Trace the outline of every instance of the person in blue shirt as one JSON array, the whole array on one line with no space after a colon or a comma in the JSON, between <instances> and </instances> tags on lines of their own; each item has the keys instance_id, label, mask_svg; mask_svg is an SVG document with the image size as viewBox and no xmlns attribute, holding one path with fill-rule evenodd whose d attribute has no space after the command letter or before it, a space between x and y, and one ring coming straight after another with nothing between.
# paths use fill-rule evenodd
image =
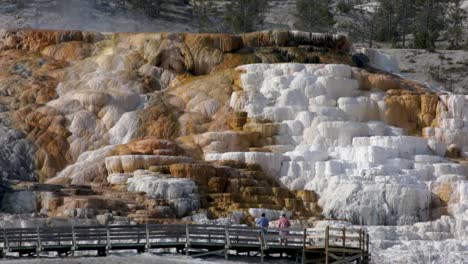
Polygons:
<instances>
[{"instance_id":1,"label":"person in blue shirt","mask_svg":"<svg viewBox=\"0 0 468 264\"><path fill-rule=\"evenodd\" d=\"M256 220L256 223L259 228L263 230L268 228L269 226L269 220L266 218L265 213L262 213L261 217Z\"/></svg>"},{"instance_id":2,"label":"person in blue shirt","mask_svg":"<svg viewBox=\"0 0 468 264\"><path fill-rule=\"evenodd\" d=\"M260 218L256 219L256 224L259 228L258 235L258 237L262 246L266 246L265 235L266 232L269 225L269 220L266 218L265 213L262 213Z\"/></svg>"}]
</instances>

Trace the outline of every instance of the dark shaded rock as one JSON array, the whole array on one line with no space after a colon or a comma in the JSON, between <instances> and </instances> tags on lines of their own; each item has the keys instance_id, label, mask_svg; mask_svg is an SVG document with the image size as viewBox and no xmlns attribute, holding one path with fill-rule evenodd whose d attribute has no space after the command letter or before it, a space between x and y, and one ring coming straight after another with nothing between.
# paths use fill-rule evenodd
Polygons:
<instances>
[{"instance_id":1,"label":"dark shaded rock","mask_svg":"<svg viewBox=\"0 0 468 264\"><path fill-rule=\"evenodd\" d=\"M356 53L352 55L352 60L355 65L360 68L364 68L368 65L370 61L368 57L368 56L363 53Z\"/></svg>"}]
</instances>

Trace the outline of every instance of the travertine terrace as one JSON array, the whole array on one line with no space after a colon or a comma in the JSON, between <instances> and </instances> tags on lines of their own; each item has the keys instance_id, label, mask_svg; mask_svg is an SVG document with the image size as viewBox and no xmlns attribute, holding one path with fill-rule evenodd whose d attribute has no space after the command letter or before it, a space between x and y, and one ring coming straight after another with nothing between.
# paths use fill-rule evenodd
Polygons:
<instances>
[{"instance_id":1,"label":"travertine terrace","mask_svg":"<svg viewBox=\"0 0 468 264\"><path fill-rule=\"evenodd\" d=\"M425 260L423 255L412 252L430 246L441 255L459 261L467 248L468 196L467 170L465 160L468 150L468 98L462 95L435 93L419 83L372 68L354 68L350 54L351 45L345 37L287 31L268 31L237 35L157 33L135 33L105 34L90 32L68 31L3 30L0 34L0 152L3 186L12 190L1 193L1 210L6 213L1 225L59 224L77 218L80 223L157 222L195 221L205 214L214 222L249 223L263 211L274 221L283 210L292 215L297 225L362 225L370 231L376 258L385 258L390 251L399 250L402 257L413 256L416 262ZM10 214L37 213L34 217L24 218Z\"/></svg>"}]
</instances>

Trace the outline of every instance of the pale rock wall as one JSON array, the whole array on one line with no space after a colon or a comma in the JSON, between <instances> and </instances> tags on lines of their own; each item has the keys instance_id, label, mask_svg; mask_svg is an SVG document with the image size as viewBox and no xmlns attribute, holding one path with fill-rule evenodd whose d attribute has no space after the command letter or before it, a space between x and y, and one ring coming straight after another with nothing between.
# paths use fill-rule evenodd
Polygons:
<instances>
[{"instance_id":1,"label":"pale rock wall","mask_svg":"<svg viewBox=\"0 0 468 264\"><path fill-rule=\"evenodd\" d=\"M1 124L0 127L0 166L2 170L0 177L5 180L17 180L28 181L35 180L37 177L34 164L36 147L26 139L24 134L17 130Z\"/></svg>"},{"instance_id":2,"label":"pale rock wall","mask_svg":"<svg viewBox=\"0 0 468 264\"><path fill-rule=\"evenodd\" d=\"M113 156L105 158L106 169L109 174L116 173L128 173L133 172L139 169L147 169L152 166L159 166L175 164L180 163L192 163L192 158L187 157L171 156L149 155L123 155L121 156Z\"/></svg>"},{"instance_id":3,"label":"pale rock wall","mask_svg":"<svg viewBox=\"0 0 468 264\"><path fill-rule=\"evenodd\" d=\"M69 152L72 160L76 160L80 153L102 147L111 143L118 144L127 143L134 132L130 129L136 129L131 124L134 119L130 120L127 114L143 107L145 100L141 94L143 90L142 84L137 80L137 76L129 70L137 68L141 65L141 58L137 52L117 50L107 48L96 56L80 61L67 72L67 79L58 85L57 90L59 98L48 103L65 116L70 122L69 130L73 134L69 137L70 147Z\"/></svg>"},{"instance_id":4,"label":"pale rock wall","mask_svg":"<svg viewBox=\"0 0 468 264\"><path fill-rule=\"evenodd\" d=\"M38 212L37 198L36 193L29 191L17 191L15 192L9 192L4 194L1 202L0 211L12 214L29 214Z\"/></svg>"},{"instance_id":5,"label":"pale rock wall","mask_svg":"<svg viewBox=\"0 0 468 264\"><path fill-rule=\"evenodd\" d=\"M129 192L145 192L150 198L165 200L169 202L174 210L177 217L179 218L184 216L191 212L200 209L200 201L198 193L198 188L194 181L190 179L173 178L171 175L164 175L156 173L152 173L148 171L147 173L135 172L133 176L127 179L127 188Z\"/></svg>"},{"instance_id":6,"label":"pale rock wall","mask_svg":"<svg viewBox=\"0 0 468 264\"><path fill-rule=\"evenodd\" d=\"M454 144L456 148L457 148L462 152L464 147L468 146L468 96L462 95L441 95L441 103L438 108L438 114L439 126L437 127L428 128L424 129L424 134L426 137L433 138L448 145Z\"/></svg>"},{"instance_id":7,"label":"pale rock wall","mask_svg":"<svg viewBox=\"0 0 468 264\"><path fill-rule=\"evenodd\" d=\"M102 177L107 174L105 163L105 158L112 155L115 148L112 144L111 146L107 146L95 151L88 151L81 154L80 155L75 163L69 166L68 166L55 177L47 181L47 183L54 184L85 184L91 182L99 182L103 180Z\"/></svg>"},{"instance_id":8,"label":"pale rock wall","mask_svg":"<svg viewBox=\"0 0 468 264\"><path fill-rule=\"evenodd\" d=\"M292 214L292 212L288 211L272 210L268 209L252 208L248 210L250 211L249 212L250 216L256 218L256 219L262 217L260 216L264 213L266 218L270 221L274 221L280 219L283 214L287 214L286 215L287 218L291 218ZM276 227L277 226L271 225L269 226L274 227Z\"/></svg>"},{"instance_id":9,"label":"pale rock wall","mask_svg":"<svg viewBox=\"0 0 468 264\"><path fill-rule=\"evenodd\" d=\"M254 64L239 67L244 91L233 93L230 104L237 111L246 111L249 117L269 120L278 125L277 136L283 141L276 141L292 147L275 148L282 154L280 169L276 175L284 185L293 190L307 189L317 192L325 217L344 219L355 224L368 225L374 242L372 246L378 259L383 263L397 252L401 252L400 261L424 262L427 258L414 250L426 251L428 247L434 249L435 263L445 263L442 257L453 253L450 258L459 262L463 251L467 249L466 239L467 207L466 186L468 171L467 165L446 158L466 149L466 96L436 95L425 92L417 85L414 91L395 91L390 89L407 89L409 83L388 79L377 82L369 82L375 75L356 74L350 67L341 65ZM209 160L245 160L243 153L217 153L204 156ZM270 153L256 153L256 163L268 158ZM422 130L424 138L405 135L409 133L420 134ZM270 172L274 172L277 165L269 163ZM414 113L398 112L398 107ZM383 60L383 65L393 65Z\"/></svg>"},{"instance_id":10,"label":"pale rock wall","mask_svg":"<svg viewBox=\"0 0 468 264\"><path fill-rule=\"evenodd\" d=\"M397 58L398 57L387 54L381 52L375 49L363 48L356 50L363 53L367 55L369 58L371 65L379 69L384 71L397 73L400 71L399 67L399 63Z\"/></svg>"},{"instance_id":11,"label":"pale rock wall","mask_svg":"<svg viewBox=\"0 0 468 264\"><path fill-rule=\"evenodd\" d=\"M231 98L231 106L242 106L251 117L271 120L280 124L276 144L296 146L294 151L284 153L282 161L268 162L268 171L275 172L282 182L291 189L309 189L318 192L326 216L347 219L363 224L408 224L422 220L428 220L431 192L423 182L427 179L425 174L414 168L414 156L433 154L428 141L420 138L403 136L405 131L385 124L385 98L376 86L372 91L363 91L357 80L353 79L352 68L346 65L254 64L239 67L244 89L244 99L236 94ZM208 154L204 157L209 160L219 159L245 160L244 156L250 153L226 153L224 154ZM260 163L272 154L257 153L254 161ZM400 204L402 197L408 203ZM381 210L371 209L383 206Z\"/></svg>"},{"instance_id":12,"label":"pale rock wall","mask_svg":"<svg viewBox=\"0 0 468 264\"><path fill-rule=\"evenodd\" d=\"M278 153L249 152L229 152L221 154L208 154L205 156L205 160L210 161L235 161L248 164L257 164L261 166L263 170L271 175L278 175L281 168L282 155Z\"/></svg>"}]
</instances>

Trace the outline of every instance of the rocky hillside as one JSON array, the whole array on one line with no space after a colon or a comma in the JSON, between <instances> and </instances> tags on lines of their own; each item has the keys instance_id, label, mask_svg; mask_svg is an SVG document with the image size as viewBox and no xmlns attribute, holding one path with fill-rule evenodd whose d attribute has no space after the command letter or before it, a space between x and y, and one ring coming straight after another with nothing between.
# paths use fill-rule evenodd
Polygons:
<instances>
[{"instance_id":1,"label":"rocky hillside","mask_svg":"<svg viewBox=\"0 0 468 264\"><path fill-rule=\"evenodd\" d=\"M241 89L240 74L235 68L246 63L277 62L329 62L336 61L349 62L349 44L345 37L297 35L286 32L264 32L238 36L178 34L120 34L104 35L99 33L72 31L49 31L7 30L2 33L2 108L2 152L3 182L15 190L4 195L1 210L10 213L28 213L35 212L52 217L71 217L95 219L110 211L129 220L158 222L188 216L199 209L205 209L214 218L231 216L229 212L236 211L256 216L256 207L274 210L290 210L297 217L305 220L320 213L315 194L311 191L286 189L271 175L269 170L254 162L273 144L277 129L272 123L257 124L242 111L235 112L229 105L232 92ZM212 151L252 151L252 161L205 161L204 155ZM15 203L16 199L24 199L24 203ZM327 50L328 54L314 51Z\"/></svg>"},{"instance_id":2,"label":"rocky hillside","mask_svg":"<svg viewBox=\"0 0 468 264\"><path fill-rule=\"evenodd\" d=\"M118 1L63 0L59 1L45 0L33 0L23 1L25 5L19 8L9 0L0 0L0 28L29 28L83 30L90 30L102 32L154 32L161 31L184 32L195 32L199 30L193 20L191 6L186 4L184 0L168 0L157 19L150 19L144 14L142 10L122 10Z\"/></svg>"},{"instance_id":3,"label":"rocky hillside","mask_svg":"<svg viewBox=\"0 0 468 264\"><path fill-rule=\"evenodd\" d=\"M410 78L435 86L442 87L441 89L460 94L468 94L468 75L465 73L468 72L468 51L458 50L438 50L430 52L430 51L410 49L383 49L382 52L395 58L399 65L400 73Z\"/></svg>"},{"instance_id":4,"label":"rocky hillside","mask_svg":"<svg viewBox=\"0 0 468 264\"><path fill-rule=\"evenodd\" d=\"M76 31L3 30L0 35L0 136L0 149L2 226L59 225L73 221L80 224L111 223L170 223L181 221L249 224L263 212L273 221L284 211L294 218L294 225L356 225L370 230L374 255L381 263L394 258L395 249L399 252L398 261L425 262L425 252L430 245L438 258L446 257L458 263L466 250L468 196L467 162L468 97L435 92L424 84L371 68L354 68L347 37L284 31L267 31L238 35L162 33L120 33L110 34ZM370 57L372 64L386 63L379 52Z\"/></svg>"}]
</instances>

